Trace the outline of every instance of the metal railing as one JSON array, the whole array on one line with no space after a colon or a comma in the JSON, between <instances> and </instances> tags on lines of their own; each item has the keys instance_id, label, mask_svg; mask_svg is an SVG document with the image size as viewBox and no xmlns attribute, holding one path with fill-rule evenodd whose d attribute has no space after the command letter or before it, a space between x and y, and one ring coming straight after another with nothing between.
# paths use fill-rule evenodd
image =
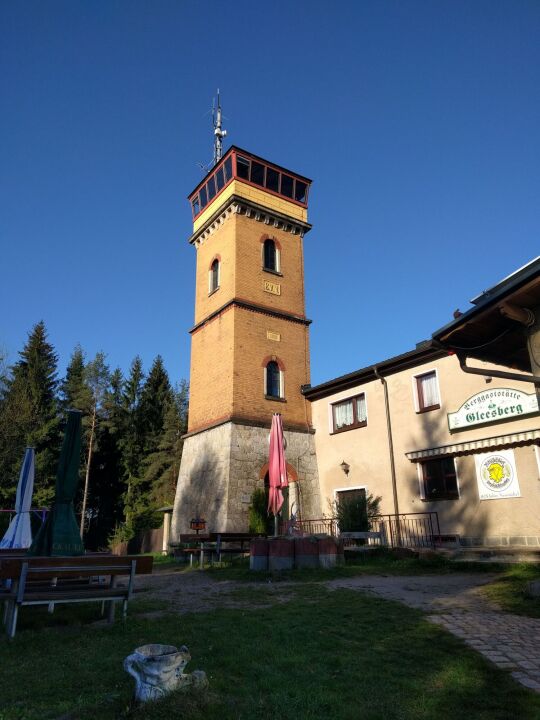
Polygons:
<instances>
[{"instance_id":1,"label":"metal railing","mask_svg":"<svg viewBox=\"0 0 540 720\"><path fill-rule=\"evenodd\" d=\"M437 512L425 512L421 513L411 513L382 515L373 521L374 528L381 532L383 539L383 543L391 547L424 548L433 548L440 537L440 526Z\"/></svg>"},{"instance_id":2,"label":"metal railing","mask_svg":"<svg viewBox=\"0 0 540 720\"><path fill-rule=\"evenodd\" d=\"M287 521L280 524L279 530L280 534L301 536L303 535L326 534L333 536L338 536L338 527L336 518L320 518L316 519Z\"/></svg>"},{"instance_id":3,"label":"metal railing","mask_svg":"<svg viewBox=\"0 0 540 720\"><path fill-rule=\"evenodd\" d=\"M440 539L440 526L437 512L420 512L416 513L390 514L378 516L372 520L370 531L380 533L380 542L372 543L390 547L425 548L432 548ZM280 523L280 534L297 535L327 534L336 537L340 536L337 518L318 518L306 520L297 520Z\"/></svg>"}]
</instances>

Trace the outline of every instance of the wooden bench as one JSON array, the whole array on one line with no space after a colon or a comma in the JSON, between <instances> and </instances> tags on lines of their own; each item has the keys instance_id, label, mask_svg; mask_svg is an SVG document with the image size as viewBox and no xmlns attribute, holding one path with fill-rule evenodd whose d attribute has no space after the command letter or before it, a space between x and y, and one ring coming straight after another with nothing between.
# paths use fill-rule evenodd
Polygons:
<instances>
[{"instance_id":1,"label":"wooden bench","mask_svg":"<svg viewBox=\"0 0 540 720\"><path fill-rule=\"evenodd\" d=\"M260 534L227 532L219 533L212 532L198 535L192 533L180 535L180 543L170 543L169 548L176 558L179 554L189 555L191 568L193 565L193 557L198 554L199 556L199 566L203 569L205 553L210 555L211 564L215 555L220 563L221 556L225 554L246 556L249 552L249 542L255 537L260 537ZM225 543L229 547L224 547ZM229 546L234 544L234 548Z\"/></svg>"},{"instance_id":2,"label":"wooden bench","mask_svg":"<svg viewBox=\"0 0 540 720\"><path fill-rule=\"evenodd\" d=\"M15 636L19 608L25 605L48 605L51 612L55 604L63 603L96 602L108 603L108 620L113 623L115 602L122 602L124 619L127 612L127 604L133 593L134 578L136 574L151 574L153 563L152 556L130 556L90 555L77 557L0 557L0 580L8 581L0 592L0 598L5 604L4 620L7 633L11 639ZM127 585L120 585L116 582L120 576L128 576Z\"/></svg>"}]
</instances>

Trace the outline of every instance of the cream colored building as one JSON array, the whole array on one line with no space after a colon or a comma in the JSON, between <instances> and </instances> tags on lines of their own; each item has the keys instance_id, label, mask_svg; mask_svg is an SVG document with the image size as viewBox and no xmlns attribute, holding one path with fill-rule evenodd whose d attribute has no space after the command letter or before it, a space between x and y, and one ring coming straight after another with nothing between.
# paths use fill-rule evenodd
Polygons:
<instances>
[{"instance_id":1,"label":"cream colored building","mask_svg":"<svg viewBox=\"0 0 540 720\"><path fill-rule=\"evenodd\" d=\"M463 373L456 357L438 349L431 341L419 345L415 350L303 391L311 402L323 512L330 513L330 504L345 492L353 490L382 497L381 510L384 514L437 512L441 535L458 536L462 545L538 545L540 541L540 418L534 386L489 376L489 370L502 367L483 363L487 378Z\"/></svg>"}]
</instances>

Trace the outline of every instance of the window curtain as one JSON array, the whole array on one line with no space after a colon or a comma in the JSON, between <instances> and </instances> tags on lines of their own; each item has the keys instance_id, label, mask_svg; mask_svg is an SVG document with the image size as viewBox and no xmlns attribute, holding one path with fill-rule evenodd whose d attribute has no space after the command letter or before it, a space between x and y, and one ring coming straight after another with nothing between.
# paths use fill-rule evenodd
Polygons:
<instances>
[{"instance_id":1,"label":"window curtain","mask_svg":"<svg viewBox=\"0 0 540 720\"><path fill-rule=\"evenodd\" d=\"M353 423L353 406L352 401L348 401L334 406L336 429L339 429L345 426L352 425Z\"/></svg>"},{"instance_id":2,"label":"window curtain","mask_svg":"<svg viewBox=\"0 0 540 720\"><path fill-rule=\"evenodd\" d=\"M356 399L357 419L358 423L362 423L367 421L367 416L366 399L364 394Z\"/></svg>"},{"instance_id":3,"label":"window curtain","mask_svg":"<svg viewBox=\"0 0 540 720\"><path fill-rule=\"evenodd\" d=\"M435 373L430 373L420 378L421 386L422 390L423 404L424 407L428 407L439 404L439 399L437 383L437 378Z\"/></svg>"}]
</instances>

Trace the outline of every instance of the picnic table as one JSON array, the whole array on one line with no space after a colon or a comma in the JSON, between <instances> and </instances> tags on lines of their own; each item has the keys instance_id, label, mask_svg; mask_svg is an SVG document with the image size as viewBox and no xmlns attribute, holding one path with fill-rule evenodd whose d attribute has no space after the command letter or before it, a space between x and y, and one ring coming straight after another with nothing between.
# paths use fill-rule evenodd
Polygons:
<instances>
[{"instance_id":1,"label":"picnic table","mask_svg":"<svg viewBox=\"0 0 540 720\"><path fill-rule=\"evenodd\" d=\"M72 557L32 557L20 554L0 555L0 582L4 585L0 590L0 601L4 602L4 622L8 636L12 639L15 635L19 608L25 605L47 605L52 613L55 603L100 602L108 604L108 620L113 623L115 602L122 602L124 619L127 612L127 605L133 593L134 578L136 574L152 574L153 556L115 556L103 553ZM128 576L127 584L118 584L119 576Z\"/></svg>"},{"instance_id":2,"label":"picnic table","mask_svg":"<svg viewBox=\"0 0 540 720\"><path fill-rule=\"evenodd\" d=\"M249 553L249 544L252 539L262 535L258 534L237 532L210 532L203 534L188 533L180 535L179 543L170 543L169 546L176 558L180 554L188 554L190 558L190 566L193 566L193 559L195 555L199 555L199 568L204 567L204 555L209 553L211 564L215 555L220 563L223 554L234 555L244 555Z\"/></svg>"}]
</instances>

